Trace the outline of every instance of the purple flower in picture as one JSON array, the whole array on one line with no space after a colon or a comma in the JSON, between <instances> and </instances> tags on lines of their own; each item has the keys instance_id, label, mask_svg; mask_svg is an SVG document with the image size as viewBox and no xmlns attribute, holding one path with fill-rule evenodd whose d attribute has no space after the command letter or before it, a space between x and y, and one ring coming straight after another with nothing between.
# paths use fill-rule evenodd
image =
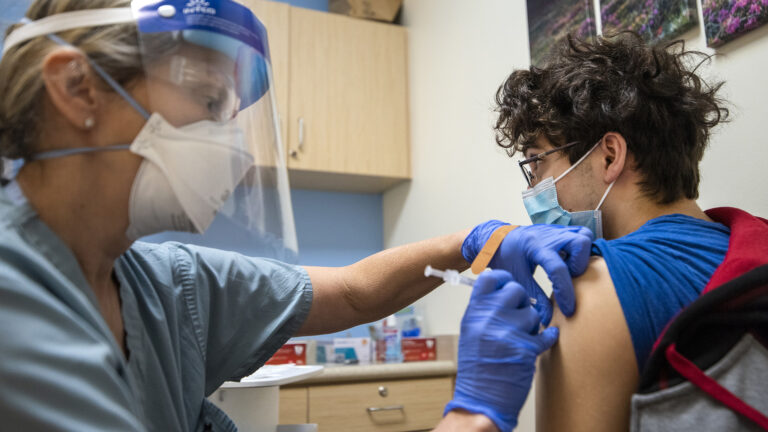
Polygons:
<instances>
[{"instance_id":1,"label":"purple flower in picture","mask_svg":"<svg viewBox=\"0 0 768 432\"><path fill-rule=\"evenodd\" d=\"M745 29L751 29L757 27L758 23L758 21L756 17L750 17L747 21L746 26L745 24Z\"/></svg>"},{"instance_id":2,"label":"purple flower in picture","mask_svg":"<svg viewBox=\"0 0 768 432\"><path fill-rule=\"evenodd\" d=\"M738 30L740 23L740 19L735 17L731 17L727 23L726 26L726 31L728 34L732 34L736 32Z\"/></svg>"},{"instance_id":3,"label":"purple flower in picture","mask_svg":"<svg viewBox=\"0 0 768 432\"><path fill-rule=\"evenodd\" d=\"M728 10L722 9L724 10L720 10L719 15L718 17L721 22L725 20L725 19L729 17L729 13ZM764 0L764 1L768 1L768 0Z\"/></svg>"},{"instance_id":4,"label":"purple flower in picture","mask_svg":"<svg viewBox=\"0 0 768 432\"><path fill-rule=\"evenodd\" d=\"M761 4L766 7L768 7L768 0L761 0Z\"/></svg>"},{"instance_id":5,"label":"purple flower in picture","mask_svg":"<svg viewBox=\"0 0 768 432\"><path fill-rule=\"evenodd\" d=\"M749 12L752 15L759 15L760 11L760 7L757 3L753 3L750 7Z\"/></svg>"}]
</instances>

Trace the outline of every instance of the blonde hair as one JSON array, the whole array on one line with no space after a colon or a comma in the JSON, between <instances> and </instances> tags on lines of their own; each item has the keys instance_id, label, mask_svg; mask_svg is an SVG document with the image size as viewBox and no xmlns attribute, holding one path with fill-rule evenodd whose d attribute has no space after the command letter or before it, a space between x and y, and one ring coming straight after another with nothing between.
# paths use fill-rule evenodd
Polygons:
<instances>
[{"instance_id":1,"label":"blonde hair","mask_svg":"<svg viewBox=\"0 0 768 432\"><path fill-rule=\"evenodd\" d=\"M44 127L41 116L42 103L45 87L42 75L42 63L45 57L60 45L43 36L26 41L4 53L0 66L0 148L0 156L12 159L20 158L29 159L35 152L40 130ZM76 29L56 34L61 38L80 50L92 61L101 67L122 86L144 75L137 31L135 24L126 24ZM130 7L131 0L36 0L28 10L26 16L33 21L53 15L71 11L90 9ZM8 28L8 34L21 24Z\"/></svg>"}]
</instances>

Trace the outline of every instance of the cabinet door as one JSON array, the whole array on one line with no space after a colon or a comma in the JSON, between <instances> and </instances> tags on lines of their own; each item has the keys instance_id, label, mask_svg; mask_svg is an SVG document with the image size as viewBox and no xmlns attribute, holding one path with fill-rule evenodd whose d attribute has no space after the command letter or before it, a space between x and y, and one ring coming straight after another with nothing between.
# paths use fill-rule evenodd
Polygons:
<instances>
[{"instance_id":1,"label":"cabinet door","mask_svg":"<svg viewBox=\"0 0 768 432\"><path fill-rule=\"evenodd\" d=\"M287 133L289 85L289 68L290 6L286 4L264 0L237 0L242 4L251 9L267 30L274 83L274 91L281 128L280 133L283 144L287 141Z\"/></svg>"},{"instance_id":2,"label":"cabinet door","mask_svg":"<svg viewBox=\"0 0 768 432\"><path fill-rule=\"evenodd\" d=\"M452 381L449 377L419 379L352 384L320 385L309 387L309 423L317 423L320 431L347 432L369 431L396 432L424 430L431 430L438 424L442 417L444 406L450 401L452 394Z\"/></svg>"},{"instance_id":3,"label":"cabinet door","mask_svg":"<svg viewBox=\"0 0 768 432\"><path fill-rule=\"evenodd\" d=\"M401 27L291 7L290 67L291 71L290 89L289 160L293 185L296 172L319 172L404 179L410 177L410 165L407 99L406 30Z\"/></svg>"},{"instance_id":4,"label":"cabinet door","mask_svg":"<svg viewBox=\"0 0 768 432\"><path fill-rule=\"evenodd\" d=\"M298 387L294 388L280 388L279 393L279 424L285 425L292 424L304 424L308 422L308 391L307 387Z\"/></svg>"}]
</instances>

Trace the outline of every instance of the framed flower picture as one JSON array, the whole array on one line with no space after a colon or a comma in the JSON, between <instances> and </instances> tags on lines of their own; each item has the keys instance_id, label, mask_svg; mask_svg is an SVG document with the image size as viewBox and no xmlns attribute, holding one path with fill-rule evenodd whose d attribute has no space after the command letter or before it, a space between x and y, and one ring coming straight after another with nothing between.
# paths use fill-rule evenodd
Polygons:
<instances>
[{"instance_id":1,"label":"framed flower picture","mask_svg":"<svg viewBox=\"0 0 768 432\"><path fill-rule=\"evenodd\" d=\"M654 43L675 38L692 28L698 23L698 17L696 0L601 0L600 9L603 35L615 32L628 30L637 32L649 42Z\"/></svg>"},{"instance_id":2,"label":"framed flower picture","mask_svg":"<svg viewBox=\"0 0 768 432\"><path fill-rule=\"evenodd\" d=\"M768 0L703 0L702 6L705 32L708 47L717 47L765 24L768 20Z\"/></svg>"},{"instance_id":3,"label":"framed flower picture","mask_svg":"<svg viewBox=\"0 0 768 432\"><path fill-rule=\"evenodd\" d=\"M594 4L592 0L527 0L527 8L531 65L538 66L544 65L554 46L571 34L579 38L587 38L596 36L596 29L594 13Z\"/></svg>"}]
</instances>

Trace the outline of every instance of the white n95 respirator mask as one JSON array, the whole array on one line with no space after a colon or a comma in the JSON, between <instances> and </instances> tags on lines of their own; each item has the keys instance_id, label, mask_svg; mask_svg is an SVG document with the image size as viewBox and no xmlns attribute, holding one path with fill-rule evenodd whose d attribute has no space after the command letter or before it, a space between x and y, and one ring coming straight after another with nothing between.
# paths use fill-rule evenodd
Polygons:
<instances>
[{"instance_id":1,"label":"white n95 respirator mask","mask_svg":"<svg viewBox=\"0 0 768 432\"><path fill-rule=\"evenodd\" d=\"M154 113L130 146L130 151L144 158L133 185L130 198L130 224L126 235L133 240L165 230L201 233L206 231L222 207L254 163L254 157L243 149L243 131L232 122L224 124L210 121L203 121L177 128L168 123L160 114Z\"/></svg>"}]
</instances>

